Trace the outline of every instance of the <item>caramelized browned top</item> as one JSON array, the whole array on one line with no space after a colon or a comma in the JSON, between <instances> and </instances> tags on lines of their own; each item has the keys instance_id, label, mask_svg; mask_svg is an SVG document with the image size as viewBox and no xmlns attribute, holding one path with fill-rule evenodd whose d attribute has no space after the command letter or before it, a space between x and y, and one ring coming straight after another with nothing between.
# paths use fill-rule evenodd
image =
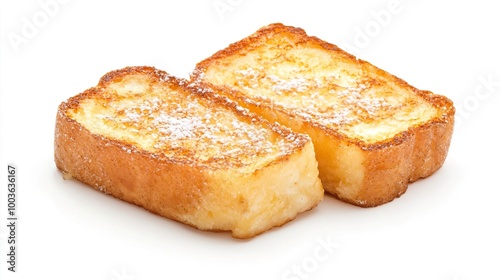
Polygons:
<instances>
[{"instance_id":1,"label":"caramelized browned top","mask_svg":"<svg viewBox=\"0 0 500 280\"><path fill-rule=\"evenodd\" d=\"M67 111L68 116L81 124L93 133L128 143L131 148L123 148L130 152L136 147L156 155L160 154L172 159L221 167L232 166L258 168L290 154L296 149L303 146L308 139L302 135L298 135L275 125L270 124L255 116L249 116L240 108L224 99L210 95L207 91L188 85L183 81L172 77L163 72L151 69L145 73L140 71L126 74L122 72L109 74L101 79L100 85L79 97L78 102Z\"/></svg>"},{"instance_id":2,"label":"caramelized browned top","mask_svg":"<svg viewBox=\"0 0 500 280\"><path fill-rule=\"evenodd\" d=\"M274 110L279 110L302 120L366 143L376 143L392 137L414 126L426 123L430 120L440 116L452 106L450 101L443 109L426 99L426 93L418 91L401 80L381 70L342 51L336 47L313 37L309 37L300 29L275 24L263 28L251 36L240 41L217 53L210 58L198 64L197 69L194 73L197 79L234 90L233 95L238 99L270 107Z\"/></svg>"}]
</instances>

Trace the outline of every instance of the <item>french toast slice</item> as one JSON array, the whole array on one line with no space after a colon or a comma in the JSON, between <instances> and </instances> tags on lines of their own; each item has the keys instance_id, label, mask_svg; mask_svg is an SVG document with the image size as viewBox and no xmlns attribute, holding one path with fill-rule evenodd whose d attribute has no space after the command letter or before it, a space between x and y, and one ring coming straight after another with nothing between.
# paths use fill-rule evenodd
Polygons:
<instances>
[{"instance_id":1,"label":"french toast slice","mask_svg":"<svg viewBox=\"0 0 500 280\"><path fill-rule=\"evenodd\" d=\"M68 177L73 177L96 189L165 217L181 222L202 230L215 231L230 231L235 238L249 238L294 219L297 214L313 208L322 200L324 191L320 181L312 141L305 135L298 134L283 126L271 123L217 94L209 88L199 88L183 80L151 67L129 67L105 74L96 86L61 103L58 109L55 131L55 164Z\"/></svg>"},{"instance_id":2,"label":"french toast slice","mask_svg":"<svg viewBox=\"0 0 500 280\"><path fill-rule=\"evenodd\" d=\"M191 80L203 86L210 84L221 90L230 99L273 122L278 122L300 133L306 133L312 138L319 167L321 180L326 191L343 201L363 207L372 207L386 203L402 195L407 189L409 183L432 174L442 166L446 157L452 136L455 110L451 101L446 97L417 89L404 81L342 50L336 46L306 34L304 30L278 23L263 27L253 34L233 44L198 63L191 75Z\"/></svg>"}]
</instances>

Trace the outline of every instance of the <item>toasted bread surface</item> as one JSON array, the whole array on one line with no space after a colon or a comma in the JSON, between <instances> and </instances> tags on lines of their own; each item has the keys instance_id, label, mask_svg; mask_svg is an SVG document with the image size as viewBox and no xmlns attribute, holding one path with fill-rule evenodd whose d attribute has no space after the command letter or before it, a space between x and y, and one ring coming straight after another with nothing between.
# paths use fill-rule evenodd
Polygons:
<instances>
[{"instance_id":1,"label":"toasted bread surface","mask_svg":"<svg viewBox=\"0 0 500 280\"><path fill-rule=\"evenodd\" d=\"M441 167L446 157L452 134L455 110L451 101L446 97L417 89L397 77L347 53L336 46L306 34L302 29L278 24L272 24L262 28L250 36L223 49L198 64L192 74L192 80L203 86L210 85L217 87L230 98L271 121L277 121L301 133L306 133L313 139L320 170L320 177L326 190L342 200L360 206L376 206L390 201L406 192L408 183L430 175Z\"/></svg>"},{"instance_id":2,"label":"toasted bread surface","mask_svg":"<svg viewBox=\"0 0 500 280\"><path fill-rule=\"evenodd\" d=\"M297 214L315 207L323 198L323 189L319 179L313 145L310 139L277 124L271 123L217 94L209 88L200 88L152 67L129 67L111 72L102 77L98 85L62 103L58 110L55 133L55 160L57 167L65 173L99 190L163 216L203 230L220 231L231 231L233 236L239 238L249 238L294 219Z\"/></svg>"}]
</instances>

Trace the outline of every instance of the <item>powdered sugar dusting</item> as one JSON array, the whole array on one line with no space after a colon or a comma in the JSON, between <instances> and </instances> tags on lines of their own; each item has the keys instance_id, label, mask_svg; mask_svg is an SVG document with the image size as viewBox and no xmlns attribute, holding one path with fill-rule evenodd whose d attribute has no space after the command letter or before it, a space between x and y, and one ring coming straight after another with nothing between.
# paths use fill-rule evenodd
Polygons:
<instances>
[{"instance_id":1,"label":"powdered sugar dusting","mask_svg":"<svg viewBox=\"0 0 500 280\"><path fill-rule=\"evenodd\" d=\"M403 86L389 75L382 74L368 63L353 63L343 55L315 45L293 40L290 41L286 40L273 41L270 37L251 45L243 50L221 57L214 57L201 63L193 74L197 80L231 88L230 94L235 94L237 100L251 104L269 119L287 122L286 117L292 117L293 127L299 122L311 124L325 130L340 132L343 135L368 142L374 142L391 137L412 126L432 117L435 110L407 87Z\"/></svg>"},{"instance_id":2,"label":"powdered sugar dusting","mask_svg":"<svg viewBox=\"0 0 500 280\"><path fill-rule=\"evenodd\" d=\"M160 114L154 118L152 124L155 125L160 133L163 134L169 135L170 139L173 140L185 139L186 138L195 137L194 131L204 125L200 118L195 117L191 118L179 118L171 116L164 114Z\"/></svg>"},{"instance_id":3,"label":"powdered sugar dusting","mask_svg":"<svg viewBox=\"0 0 500 280\"><path fill-rule=\"evenodd\" d=\"M272 71L280 67L272 67L259 69L248 67L237 71L235 76L236 80L235 87L242 90L244 94L255 97L260 97L286 109L293 109L294 113L306 120L329 127L337 127L357 123L376 118L378 114L391 106L384 97L377 97L372 89L365 84L363 80L354 79L346 85L344 80L342 86L336 83L339 73L326 73L311 75L307 73L301 74L300 70L292 69L290 73L280 74Z\"/></svg>"},{"instance_id":4,"label":"powdered sugar dusting","mask_svg":"<svg viewBox=\"0 0 500 280\"><path fill-rule=\"evenodd\" d=\"M135 122L139 120L140 116L136 111L130 110L126 110L125 112L125 116L127 120L131 121L135 121Z\"/></svg>"},{"instance_id":5,"label":"powdered sugar dusting","mask_svg":"<svg viewBox=\"0 0 500 280\"><path fill-rule=\"evenodd\" d=\"M308 81L303 77L299 77L290 79L283 79L273 75L270 75L266 78L270 79L273 83L272 89L277 92L281 93L284 91L290 91L303 92L307 90L310 85Z\"/></svg>"},{"instance_id":6,"label":"powdered sugar dusting","mask_svg":"<svg viewBox=\"0 0 500 280\"><path fill-rule=\"evenodd\" d=\"M286 137L260 122L236 115L231 109L212 104L213 100L202 98L193 93L159 87L146 95L136 95L132 98L116 99L104 104L95 103L96 117L87 125L98 130L98 134L110 134L115 138L125 140L133 146L122 147L126 153L132 153L138 148L178 160L184 159L190 162L206 163L212 165L219 163L229 166L242 166L254 164L257 159L263 163L275 160L279 156L290 154L298 146L304 142L304 138L291 133ZM248 111L241 107L237 107L236 111Z\"/></svg>"}]
</instances>

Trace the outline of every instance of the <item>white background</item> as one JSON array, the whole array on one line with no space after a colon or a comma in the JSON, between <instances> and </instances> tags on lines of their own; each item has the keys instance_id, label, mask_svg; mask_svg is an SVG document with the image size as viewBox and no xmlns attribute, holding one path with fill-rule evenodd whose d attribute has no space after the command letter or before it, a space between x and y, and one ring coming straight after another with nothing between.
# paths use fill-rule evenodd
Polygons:
<instances>
[{"instance_id":1,"label":"white background","mask_svg":"<svg viewBox=\"0 0 500 280\"><path fill-rule=\"evenodd\" d=\"M0 210L0 279L95 279L99 280L198 279L431 279L441 280L500 279L500 203L498 126L500 118L500 14L495 1L390 1L260 1L232 0L174 1L125 1L28 0L24 1L1 1L0 90L1 117ZM318 207L280 228L274 229L251 240L235 240L226 233L206 233L154 215L140 208L114 199L75 181L64 181L53 160L53 134L57 107L60 102L96 84L99 78L108 71L134 65L151 65L185 78L198 61L274 21L304 28L310 34L348 49L364 59L402 78L414 86L451 97L457 107L457 123L448 157L443 167L431 177L412 184L405 195L390 203L376 208L364 209L346 204L327 196ZM7 271L7 230L6 223L7 163L14 163L18 169L18 244L16 273ZM327 251L321 244L329 242L335 244Z\"/></svg>"}]
</instances>

